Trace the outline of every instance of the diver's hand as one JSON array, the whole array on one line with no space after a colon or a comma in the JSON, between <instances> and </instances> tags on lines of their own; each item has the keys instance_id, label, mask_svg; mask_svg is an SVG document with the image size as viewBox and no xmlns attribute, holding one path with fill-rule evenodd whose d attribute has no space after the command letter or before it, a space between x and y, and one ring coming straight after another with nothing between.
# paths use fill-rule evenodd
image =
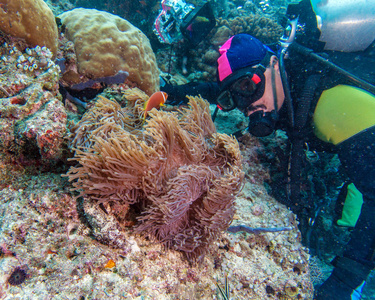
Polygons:
<instances>
[{"instance_id":1,"label":"diver's hand","mask_svg":"<svg viewBox=\"0 0 375 300\"><path fill-rule=\"evenodd\" d=\"M167 93L168 94L168 98L167 99L166 104L171 105L177 106L181 105L185 105L188 103L188 99L186 96L185 88L184 85L173 85L166 83L164 84L165 85L160 87L160 90Z\"/></svg>"}]
</instances>

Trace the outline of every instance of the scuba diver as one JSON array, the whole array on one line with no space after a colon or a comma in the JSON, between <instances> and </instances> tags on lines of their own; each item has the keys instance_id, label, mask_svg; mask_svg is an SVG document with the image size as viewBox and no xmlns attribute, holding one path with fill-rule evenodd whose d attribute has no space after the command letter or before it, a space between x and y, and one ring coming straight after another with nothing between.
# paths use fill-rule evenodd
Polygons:
<instances>
[{"instance_id":1,"label":"scuba diver","mask_svg":"<svg viewBox=\"0 0 375 300\"><path fill-rule=\"evenodd\" d=\"M375 79L372 68L375 64L374 54L375 22L371 15L375 8L375 4L364 1L334 0L330 1L304 0L298 4L290 5L287 12L289 19L286 32L277 47L267 46L248 34L239 34L232 37L222 45L217 63L217 82L194 83L179 86L165 85L160 89L169 95L167 104L178 105L187 103L186 95L200 95L224 111L229 111L236 108L243 112L249 119L248 128L249 133L259 137L268 136L276 129L286 130L290 144L289 173L290 181L288 206L302 214L310 209L309 204L301 202L299 179L304 158L304 146L307 142L327 145L338 154L341 163L350 179L350 184L344 185L345 200L341 218L337 221L338 225L352 227L351 237L341 256L336 256L332 263L334 268L329 278L319 287L315 299L359 299L368 275L375 266L375 86L368 82ZM347 72L340 64L349 66L360 65L352 73ZM361 76L354 74L358 70L362 72Z\"/></svg>"}]
</instances>

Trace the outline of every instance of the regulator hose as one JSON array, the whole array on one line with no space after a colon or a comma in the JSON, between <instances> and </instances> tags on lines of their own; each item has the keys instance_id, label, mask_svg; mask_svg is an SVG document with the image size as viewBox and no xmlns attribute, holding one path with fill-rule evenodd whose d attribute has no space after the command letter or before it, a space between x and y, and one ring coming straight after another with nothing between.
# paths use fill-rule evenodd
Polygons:
<instances>
[{"instance_id":1,"label":"regulator hose","mask_svg":"<svg viewBox=\"0 0 375 300\"><path fill-rule=\"evenodd\" d=\"M366 90L371 93L375 94L375 86L372 84L356 76L340 67L319 55L313 52L313 50L303 46L297 43L292 43L290 46L291 48L301 54L306 56L310 56L317 60L317 61L334 70L343 75L349 80L356 85Z\"/></svg>"},{"instance_id":2,"label":"regulator hose","mask_svg":"<svg viewBox=\"0 0 375 300\"><path fill-rule=\"evenodd\" d=\"M287 49L286 47L281 50L281 51L279 59L280 63L280 74L285 96L285 101L287 105L287 110L290 128L294 128L294 116L293 103L291 95L288 81L285 69L285 63L284 59Z\"/></svg>"}]
</instances>

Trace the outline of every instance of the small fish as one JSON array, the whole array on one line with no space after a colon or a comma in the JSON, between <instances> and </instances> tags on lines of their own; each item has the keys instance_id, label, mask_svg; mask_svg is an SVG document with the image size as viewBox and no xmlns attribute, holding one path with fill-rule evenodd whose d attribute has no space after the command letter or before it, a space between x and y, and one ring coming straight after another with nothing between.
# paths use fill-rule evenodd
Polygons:
<instances>
[{"instance_id":1,"label":"small fish","mask_svg":"<svg viewBox=\"0 0 375 300\"><path fill-rule=\"evenodd\" d=\"M143 118L145 119L147 115L147 112L154 108L158 108L157 109L161 106L163 106L168 96L168 94L164 92L160 91L158 91L151 95L151 96L148 100L144 105L144 113Z\"/></svg>"},{"instance_id":2,"label":"small fish","mask_svg":"<svg viewBox=\"0 0 375 300\"><path fill-rule=\"evenodd\" d=\"M111 258L104 267L107 268L112 268L116 266L116 264Z\"/></svg>"},{"instance_id":3,"label":"small fish","mask_svg":"<svg viewBox=\"0 0 375 300\"><path fill-rule=\"evenodd\" d=\"M137 8L136 12L141 15L141 16L145 18L146 17L145 13L138 9Z\"/></svg>"},{"instance_id":4,"label":"small fish","mask_svg":"<svg viewBox=\"0 0 375 300\"><path fill-rule=\"evenodd\" d=\"M195 19L196 22L202 23L202 22L206 23L210 22L209 19L203 16L197 16Z\"/></svg>"}]
</instances>

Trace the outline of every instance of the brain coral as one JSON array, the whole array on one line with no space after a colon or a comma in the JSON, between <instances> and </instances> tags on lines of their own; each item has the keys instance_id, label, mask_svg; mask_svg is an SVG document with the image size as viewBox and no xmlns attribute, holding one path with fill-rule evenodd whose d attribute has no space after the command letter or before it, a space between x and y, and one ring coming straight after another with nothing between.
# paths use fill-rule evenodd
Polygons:
<instances>
[{"instance_id":1,"label":"brain coral","mask_svg":"<svg viewBox=\"0 0 375 300\"><path fill-rule=\"evenodd\" d=\"M48 47L55 56L57 49L58 33L57 26L55 22L55 18L51 10L43 0L0 0L0 30L9 35L19 38L25 39L25 41L33 47L37 45Z\"/></svg>"},{"instance_id":2,"label":"brain coral","mask_svg":"<svg viewBox=\"0 0 375 300\"><path fill-rule=\"evenodd\" d=\"M190 98L189 107L178 113L152 110L149 118L144 125L139 111L146 97L131 91L127 98L128 104L124 109L116 102L102 98L88 111L73 130L74 136L73 145L76 149L75 159L79 164L70 170L68 175L87 203L103 207L124 226L132 215L137 222L136 231L159 241L169 248L181 251L189 258L201 260L209 247L222 231L227 229L232 220L234 212L234 199L241 187L244 174L242 170L242 158L236 138L223 134L217 133L211 118L208 103L200 98ZM94 228L96 232L103 232L106 228ZM111 242L118 245L118 241Z\"/></svg>"},{"instance_id":3,"label":"brain coral","mask_svg":"<svg viewBox=\"0 0 375 300\"><path fill-rule=\"evenodd\" d=\"M79 73L87 76L93 78L116 75L120 70L129 72L129 80L135 83L145 92L149 95L159 89L159 72L157 66L156 59L148 39L140 30L127 21L119 17L109 13L92 9L77 8L70 11L65 12L59 16L66 27L66 35L74 44L77 57Z\"/></svg>"}]
</instances>

